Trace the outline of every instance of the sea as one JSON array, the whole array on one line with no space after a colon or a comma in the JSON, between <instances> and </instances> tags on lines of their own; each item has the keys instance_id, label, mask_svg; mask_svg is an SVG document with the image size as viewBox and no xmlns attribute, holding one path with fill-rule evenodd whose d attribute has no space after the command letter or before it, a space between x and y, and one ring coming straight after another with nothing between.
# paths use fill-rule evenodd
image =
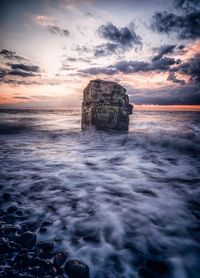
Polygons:
<instances>
[{"instance_id":1,"label":"sea","mask_svg":"<svg viewBox=\"0 0 200 278\"><path fill-rule=\"evenodd\" d=\"M17 223L33 225L38 232L40 240L49 240L54 242L57 249L69 252L70 257L82 260L90 267L90 278L145 278L149 277L180 278L199 278L200 272L200 112L146 111L134 111L130 118L129 131L125 133L98 131L93 128L81 132L81 112L77 110L60 111L56 110L0 110L0 194L8 192L12 195L12 202L20 205L27 213L27 217L18 217ZM40 229L44 222L48 223L47 229Z\"/></svg>"}]
</instances>

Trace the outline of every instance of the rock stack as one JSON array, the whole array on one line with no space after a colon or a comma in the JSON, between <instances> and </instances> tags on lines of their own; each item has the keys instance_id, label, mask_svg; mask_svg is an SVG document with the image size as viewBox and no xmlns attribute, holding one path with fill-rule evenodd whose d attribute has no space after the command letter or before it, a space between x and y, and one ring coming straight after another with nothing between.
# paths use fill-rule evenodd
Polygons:
<instances>
[{"instance_id":1,"label":"rock stack","mask_svg":"<svg viewBox=\"0 0 200 278\"><path fill-rule=\"evenodd\" d=\"M114 130L120 130L118 131L128 130L129 122L129 115L132 114L132 106L129 102L129 99L125 88L115 82L105 81L96 79L98 80L92 80L83 91L82 114L82 129L85 130L89 127L94 126L98 129L107 130L111 129Z\"/></svg>"}]
</instances>

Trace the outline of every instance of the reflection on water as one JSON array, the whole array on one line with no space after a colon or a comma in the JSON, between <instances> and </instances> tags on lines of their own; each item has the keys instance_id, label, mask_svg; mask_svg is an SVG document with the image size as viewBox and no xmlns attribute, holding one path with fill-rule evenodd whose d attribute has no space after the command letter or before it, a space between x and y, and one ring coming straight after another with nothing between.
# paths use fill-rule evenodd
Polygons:
<instances>
[{"instance_id":1,"label":"reflection on water","mask_svg":"<svg viewBox=\"0 0 200 278\"><path fill-rule=\"evenodd\" d=\"M19 222L30 222L40 228L46 220L50 222L47 231L40 234L41 238L54 240L57 245L69 251L72 256L82 259L90 266L91 277L100 278L152 277L197 278L200 271L200 231L199 227L200 213L200 113L190 112L135 112L130 119L130 128L128 134L98 132L93 129L86 132L80 132L80 111L11 111L0 111L0 154L1 158L0 187L2 192L10 191L14 202L20 201L30 214L27 218L19 218Z\"/></svg>"}]
</instances>

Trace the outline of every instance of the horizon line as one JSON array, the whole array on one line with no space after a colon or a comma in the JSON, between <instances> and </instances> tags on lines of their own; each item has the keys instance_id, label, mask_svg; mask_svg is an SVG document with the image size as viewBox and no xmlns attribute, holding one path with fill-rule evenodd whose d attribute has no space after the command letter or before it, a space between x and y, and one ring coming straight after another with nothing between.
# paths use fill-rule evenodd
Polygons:
<instances>
[{"instance_id":1,"label":"horizon line","mask_svg":"<svg viewBox=\"0 0 200 278\"><path fill-rule=\"evenodd\" d=\"M133 109L136 111L143 111L147 110L158 111L195 111L200 112L200 105L167 105L141 104L136 104L132 103L133 105ZM60 107L62 108L54 107L49 108L47 107L15 107L1 107L0 105L0 110L55 110L66 111L81 110L81 107L68 108L66 107L67 108Z\"/></svg>"}]
</instances>

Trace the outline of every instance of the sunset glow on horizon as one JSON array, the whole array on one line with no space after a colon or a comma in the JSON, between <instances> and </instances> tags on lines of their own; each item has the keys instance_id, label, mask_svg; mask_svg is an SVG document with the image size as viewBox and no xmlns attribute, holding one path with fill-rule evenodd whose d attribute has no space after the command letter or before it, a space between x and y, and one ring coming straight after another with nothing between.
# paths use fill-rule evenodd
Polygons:
<instances>
[{"instance_id":1,"label":"sunset glow on horizon","mask_svg":"<svg viewBox=\"0 0 200 278\"><path fill-rule=\"evenodd\" d=\"M163 1L107 1L67 0L19 1L9 0L1 3L0 58L1 65L0 72L0 108L29 108L60 109L79 108L82 101L82 91L91 79L101 79L115 81L125 87L132 103L139 109L165 109L200 110L200 38L197 20L197 30L190 29L189 22L181 28L174 25L170 28L166 26L161 26L165 21L159 22L159 14L163 17L173 8L175 17L179 13L186 20L198 7L187 3L187 9L181 6L181 2L177 0Z\"/></svg>"}]
</instances>

